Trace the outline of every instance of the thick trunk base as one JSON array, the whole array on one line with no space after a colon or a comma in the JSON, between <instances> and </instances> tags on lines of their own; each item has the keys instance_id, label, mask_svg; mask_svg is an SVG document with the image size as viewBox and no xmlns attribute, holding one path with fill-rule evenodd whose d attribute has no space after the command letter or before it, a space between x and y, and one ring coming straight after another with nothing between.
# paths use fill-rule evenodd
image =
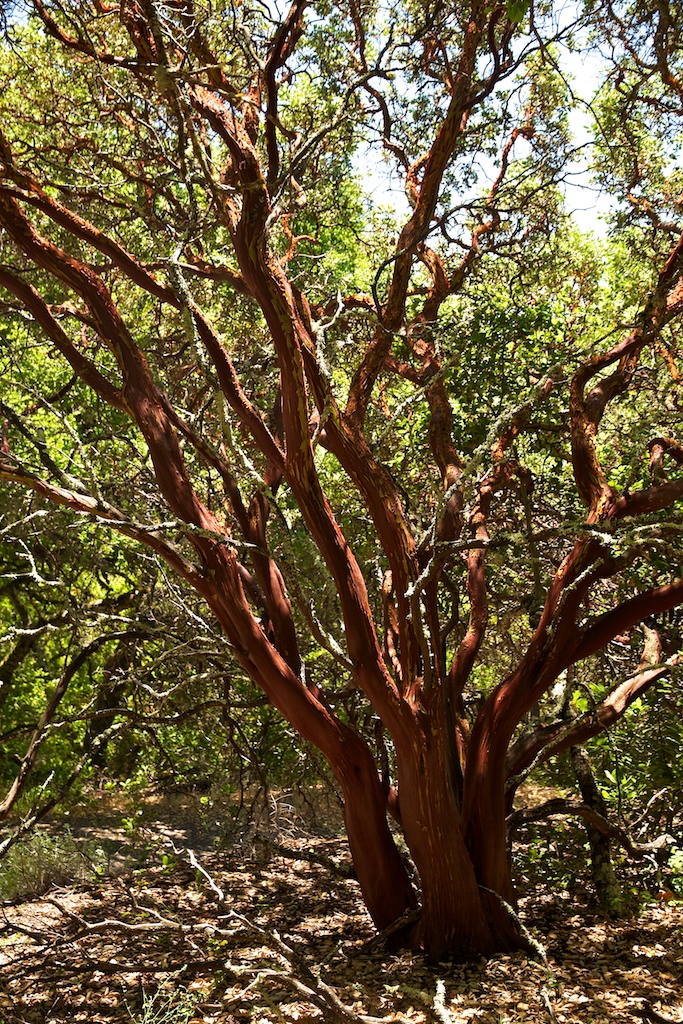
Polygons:
<instances>
[{"instance_id":1,"label":"thick trunk base","mask_svg":"<svg viewBox=\"0 0 683 1024\"><path fill-rule=\"evenodd\" d=\"M432 961L451 959L465 960L518 950L532 952L533 947L511 905L514 899L506 847L502 844L502 863L496 862L495 882L487 884L496 892L486 892L487 881L480 876L481 865L474 859L465 841L462 818L452 788L448 784L447 757L443 745L443 731L436 730L429 735L424 745L416 744L399 752L399 799L404 835L420 877L422 889L422 915L411 936L412 948L418 948ZM501 799L499 809L504 834L503 804Z\"/></svg>"}]
</instances>

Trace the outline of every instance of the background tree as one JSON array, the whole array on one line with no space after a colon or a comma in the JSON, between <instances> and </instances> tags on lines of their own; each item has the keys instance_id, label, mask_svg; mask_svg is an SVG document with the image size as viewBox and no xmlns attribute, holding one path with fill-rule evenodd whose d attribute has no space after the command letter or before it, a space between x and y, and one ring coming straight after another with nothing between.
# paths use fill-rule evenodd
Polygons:
<instances>
[{"instance_id":1,"label":"background tree","mask_svg":"<svg viewBox=\"0 0 683 1024\"><path fill-rule=\"evenodd\" d=\"M678 14L670 5L590 4L557 24L551 6L474 1L469 5L293 3L287 8L226 2L37 0L11 14L1 63L6 86L0 104L0 284L4 297L2 478L142 544L202 598L216 617L238 665L299 734L322 751L342 791L347 834L363 896L378 929L402 922L398 938L441 958L529 946L515 915L506 821L517 785L532 766L603 731L678 662L655 635L641 661L637 625L683 604L680 546L683 447L675 432L679 409L676 323L683 309L679 171L661 149L680 143L682 93ZM569 115L578 105L561 64L567 47L588 45L590 32L610 41L612 66L597 101L596 173L625 203L618 241L607 254L578 236L562 213L561 181L573 157ZM586 713L559 714L555 690L571 668L618 642L629 647L623 673ZM372 174L384 157L401 180L407 201L402 217L369 207L356 180L361 160ZM349 713L348 693L376 719L376 750ZM421 881L420 901L389 827L391 815L405 840Z\"/></svg>"}]
</instances>

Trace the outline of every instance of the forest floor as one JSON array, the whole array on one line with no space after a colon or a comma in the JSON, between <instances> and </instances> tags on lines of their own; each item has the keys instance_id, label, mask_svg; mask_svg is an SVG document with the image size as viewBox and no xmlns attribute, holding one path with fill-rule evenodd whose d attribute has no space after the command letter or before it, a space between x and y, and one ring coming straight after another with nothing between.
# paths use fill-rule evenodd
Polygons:
<instances>
[{"instance_id":1,"label":"forest floor","mask_svg":"<svg viewBox=\"0 0 683 1024\"><path fill-rule=\"evenodd\" d=\"M99 864L100 874L81 872L82 881L64 878L39 896L24 895L0 905L0 1024L61 1024L65 1022L164 1024L274 1024L321 1021L356 1023L369 1019L419 1024L625 1024L639 1020L683 1022L683 903L667 891L641 897L638 907L627 920L611 921L598 912L587 876L567 865L553 876L548 859L536 855L537 873L524 861L520 870L520 916L546 950L547 963L535 962L520 953L472 963L428 965L417 953L390 954L372 944L373 933L355 881L310 860L312 855L330 858L343 872L338 836L306 833L299 823L270 832L278 841L241 838L216 847L216 836L196 823L146 808L136 817L102 816L86 826L75 817L68 830L54 821L24 862L17 858L7 871L37 872L40 861L59 851L64 876L76 871L64 863L64 845L49 847L61 835ZM561 839L545 852L561 862L565 853Z\"/></svg>"}]
</instances>

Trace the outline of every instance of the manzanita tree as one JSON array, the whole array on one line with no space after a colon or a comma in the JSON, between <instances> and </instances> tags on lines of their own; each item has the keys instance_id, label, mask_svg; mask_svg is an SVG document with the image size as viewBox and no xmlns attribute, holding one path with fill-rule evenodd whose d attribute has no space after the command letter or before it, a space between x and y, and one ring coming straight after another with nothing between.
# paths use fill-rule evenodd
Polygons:
<instances>
[{"instance_id":1,"label":"manzanita tree","mask_svg":"<svg viewBox=\"0 0 683 1024\"><path fill-rule=\"evenodd\" d=\"M675 322L683 311L680 144L683 85L680 14L669 3L591 3L555 25L552 3L324 2L248 3L237 0L34 0L8 7L0 108L0 190L3 405L0 477L140 541L202 597L220 624L241 667L298 732L323 753L342 790L348 839L362 893L375 925L435 957L489 953L528 945L516 917L505 821L516 788L528 767L605 729L676 662L649 632L648 660L638 664L637 625L683 603L677 503L683 496ZM573 157L568 113L577 101L561 66L567 46L591 46L592 33L610 48L600 63L607 81L593 106L600 131L592 151L595 179L617 197L618 242L607 262L565 220L559 184ZM616 642L633 654L631 668L589 713L559 720L547 696L571 668ZM404 189L398 212L371 208L361 186L389 175ZM359 694L375 718L375 749L344 713L340 692ZM419 875L419 899L390 827L399 828Z\"/></svg>"}]
</instances>

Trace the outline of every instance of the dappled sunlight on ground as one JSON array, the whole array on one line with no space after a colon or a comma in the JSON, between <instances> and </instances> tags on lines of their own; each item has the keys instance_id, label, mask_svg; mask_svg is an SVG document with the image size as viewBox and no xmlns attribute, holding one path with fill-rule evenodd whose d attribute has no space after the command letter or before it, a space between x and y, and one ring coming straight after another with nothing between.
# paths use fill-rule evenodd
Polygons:
<instances>
[{"instance_id":1,"label":"dappled sunlight on ground","mask_svg":"<svg viewBox=\"0 0 683 1024\"><path fill-rule=\"evenodd\" d=\"M127 873L5 907L0 944L0 1020L5 1024L160 1020L165 1024L309 1021L326 1019L324 1012L298 993L292 978L302 977L296 966L284 960L268 937L277 933L305 966L334 989L342 1003L355 1012L390 1021L443 1022L444 1005L452 1021L479 1024L603 1024L625 1024L641 1018L683 1020L683 906L674 900L651 901L628 921L611 922L598 915L587 891L530 893L520 900L525 925L547 946L548 964L534 963L521 954L467 964L427 966L417 954L391 955L368 946L373 934L355 883L305 859L311 851L333 857L339 854L339 840L288 835L286 843L300 858L282 856L257 843L233 843L228 849L197 854L197 862L209 878L166 842L146 842L146 863ZM257 933L229 921L234 911L263 930ZM442 999L438 1013L434 1001L442 982ZM221 936L202 926L234 931ZM225 894L222 904L211 883Z\"/></svg>"}]
</instances>

